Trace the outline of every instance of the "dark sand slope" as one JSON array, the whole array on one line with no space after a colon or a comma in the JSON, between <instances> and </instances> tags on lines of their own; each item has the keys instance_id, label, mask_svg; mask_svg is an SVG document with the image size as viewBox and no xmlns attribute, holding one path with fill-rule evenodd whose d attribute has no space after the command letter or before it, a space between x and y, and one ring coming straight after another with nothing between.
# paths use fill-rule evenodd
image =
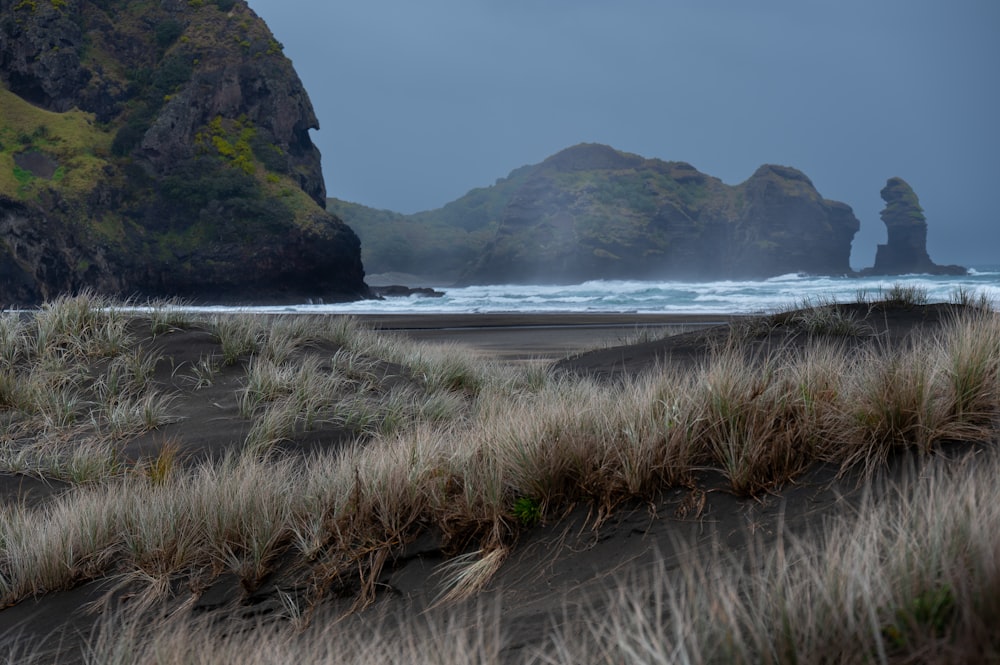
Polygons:
<instances>
[{"instance_id":1,"label":"dark sand slope","mask_svg":"<svg viewBox=\"0 0 1000 665\"><path fill-rule=\"evenodd\" d=\"M601 603L606 590L630 571L648 569L659 561L674 569L687 557L705 558L717 551L739 554L751 548L769 548L782 533L805 533L862 500L861 475L838 476L837 467L819 464L789 483L747 499L733 495L720 475L708 470L689 485L666 488L654 500L601 506L570 505L556 518L521 532L510 555L478 599L501 603L506 659L518 663L572 608L588 602ZM622 315L449 315L361 317L366 324L390 334L419 340L460 344L504 361L552 361L555 372L614 382L664 365L694 370L715 350L738 336L751 361L804 348L811 336L824 334L846 354L874 345L887 349L904 349L919 335L932 334L955 316L955 306L843 305L821 332L815 319L789 313L756 319L694 316ZM154 379L161 390L172 395L170 423L129 439L122 450L129 464L153 458L168 444L186 465L220 457L243 444L251 425L239 412L238 391L245 382L247 357L214 373L207 384L199 367L207 358L221 353L217 339L199 325L152 337L147 323L135 322L131 329L138 343L161 353ZM73 588L29 598L0 611L0 632L28 644L43 638L46 646L65 650L59 662L72 662L102 614L98 603L114 580L81 578ZM251 625L282 613L278 592L299 593L292 561L286 556L274 563L273 572L251 589L227 572L206 584L177 579L166 608L233 619L235 626ZM433 571L456 552L435 531L421 534L386 562L376 581L375 602L347 621L367 622L394 613L414 614L432 606L439 593L441 577ZM0 473L0 500L8 505L21 504L40 510L71 487L63 481ZM292 455L339 449L362 431L342 422L318 424L315 429L292 436L280 447ZM300 362L316 361L322 369L339 349L323 341L296 349L290 357ZM407 386L413 379L404 368L379 362L367 369L388 385ZM316 616L338 616L352 607L356 598L331 592ZM886 475L890 478L913 466L913 458L902 456L891 459ZM129 608L129 586L113 596ZM957 457L977 446L964 445L946 449ZM650 341L615 345L637 335ZM664 331L684 333L660 339Z\"/></svg>"},{"instance_id":2,"label":"dark sand slope","mask_svg":"<svg viewBox=\"0 0 1000 665\"><path fill-rule=\"evenodd\" d=\"M867 347L877 347L891 350L904 348L921 335L932 334L955 317L956 307L946 304L916 306L872 305L860 303L839 305L830 310L838 314L828 317L813 318L810 310L786 312L769 316L736 318L732 325L713 326L708 329L630 345L622 345L576 354L554 364L557 370L585 376L605 378L635 375L663 364L693 368L705 362L712 351L722 348L733 338L747 343L750 351L758 357L800 351L818 338L839 345L848 353Z\"/></svg>"}]
</instances>

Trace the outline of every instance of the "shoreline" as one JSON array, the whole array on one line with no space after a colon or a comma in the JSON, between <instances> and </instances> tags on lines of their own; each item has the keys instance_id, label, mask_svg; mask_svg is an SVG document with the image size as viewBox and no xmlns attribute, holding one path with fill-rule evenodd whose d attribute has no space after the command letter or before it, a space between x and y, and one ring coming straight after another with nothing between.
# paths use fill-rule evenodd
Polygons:
<instances>
[{"instance_id":1,"label":"shoreline","mask_svg":"<svg viewBox=\"0 0 1000 665\"><path fill-rule=\"evenodd\" d=\"M362 314L354 315L360 322L384 333L404 335L416 341L459 344L483 355L507 361L546 361L557 360L578 352L628 343L638 337L659 337L726 324L746 315L710 314L569 313L480 313Z\"/></svg>"}]
</instances>

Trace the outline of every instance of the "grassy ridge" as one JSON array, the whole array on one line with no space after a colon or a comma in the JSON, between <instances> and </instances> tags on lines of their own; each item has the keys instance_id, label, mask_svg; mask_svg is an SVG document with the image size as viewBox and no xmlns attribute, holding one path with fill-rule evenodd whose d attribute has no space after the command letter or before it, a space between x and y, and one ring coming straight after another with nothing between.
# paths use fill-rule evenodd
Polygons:
<instances>
[{"instance_id":1,"label":"grassy ridge","mask_svg":"<svg viewBox=\"0 0 1000 665\"><path fill-rule=\"evenodd\" d=\"M94 183L101 179L101 172L107 164L110 156L111 134L97 126L93 114L75 110L63 113L49 112L29 104L0 84L0 105L4 110L4 118L0 128L0 192L21 199L32 199L47 187L74 197L90 191ZM36 151L46 153L55 159L60 166L51 179L41 179L15 166L14 155L26 151Z\"/></svg>"},{"instance_id":2,"label":"grassy ridge","mask_svg":"<svg viewBox=\"0 0 1000 665\"><path fill-rule=\"evenodd\" d=\"M74 586L84 580L114 576L150 604L169 596L179 580L201 589L223 573L234 573L249 590L277 570L302 590L297 612L307 618L330 593L350 593L360 608L376 598L376 582L386 562L422 533L439 532L443 551L455 554L442 575L441 601L458 601L482 589L512 552L519 534L539 520L552 523L573 503L590 503L603 516L627 500L653 501L671 487L698 487L716 477L734 494L752 496L778 488L819 463L874 471L897 451L929 452L942 441L996 441L1000 396L1000 321L992 308L958 308L953 323L903 349L873 347L851 355L821 340L803 350L747 362L747 328L739 329L695 371L682 373L667 367L613 384L481 361L456 349L417 345L376 334L348 318L263 320L242 316L193 321L171 304L154 305L147 314L150 331L197 324L214 333L220 349L196 374L207 383L226 365L244 372L237 397L250 434L221 461L182 467L166 447L159 457L130 463L117 454L124 439L170 419L170 397L145 378L154 360L129 335L130 308L87 295L55 301L30 318L5 313L2 325L3 466L8 470L76 481L77 487L41 508L10 507L0 517L0 592L5 603ZM964 640L998 614L985 591L1000 584L984 553L995 549L996 516L984 506L996 486L987 474L964 490L945 480L934 512L923 511L919 493L902 495L908 520L935 519L935 524L860 522L833 527L817 546L760 562L769 586L753 586L691 566L687 584L647 602L624 596L610 623L596 621L585 647L614 661L644 652L673 663L679 647L653 630L680 617L673 636L691 650L689 662L802 662L833 643L879 659L893 649L919 653L925 642L909 637L917 624L934 623L936 640ZM280 444L322 424L342 426L355 434L353 445L304 457L280 452ZM841 530L863 528L873 535L854 552L838 543ZM803 321L817 330L840 324L819 307ZM556 640L557 662L574 662L576 643ZM902 539L918 526L929 540L903 546ZM808 616L805 630L781 625L789 616ZM717 596L705 595L706 576L721 585ZM724 636L724 652L699 651ZM784 640L781 653L767 651L776 636ZM761 613L772 601L787 614ZM785 565L790 559L805 561L798 573ZM932 566L921 548L936 548ZM478 637L469 648L489 648Z\"/></svg>"}]
</instances>

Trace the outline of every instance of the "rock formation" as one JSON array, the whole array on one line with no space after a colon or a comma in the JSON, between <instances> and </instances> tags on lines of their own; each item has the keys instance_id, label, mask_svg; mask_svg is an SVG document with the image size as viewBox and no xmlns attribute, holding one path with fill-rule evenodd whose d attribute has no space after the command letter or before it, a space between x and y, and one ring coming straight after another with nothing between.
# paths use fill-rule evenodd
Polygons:
<instances>
[{"instance_id":1,"label":"rock formation","mask_svg":"<svg viewBox=\"0 0 1000 665\"><path fill-rule=\"evenodd\" d=\"M862 272L874 275L893 275L917 273L962 275L968 272L966 268L953 265L937 265L930 258L926 248L927 223L918 199L912 188L902 178L894 177L889 179L880 193L886 204L880 215L887 228L888 236L887 243L878 246L874 267Z\"/></svg>"},{"instance_id":2,"label":"rock formation","mask_svg":"<svg viewBox=\"0 0 1000 665\"><path fill-rule=\"evenodd\" d=\"M242 0L153 0L124 3L120 0L0 0L0 237L0 304L27 303L84 287L115 293L248 301L356 298L367 295L358 239L350 228L325 210L325 191L318 152L308 134L319 125L301 82L268 28Z\"/></svg>"},{"instance_id":3,"label":"rock formation","mask_svg":"<svg viewBox=\"0 0 1000 665\"><path fill-rule=\"evenodd\" d=\"M823 199L806 175L790 167L763 165L744 183L731 187L683 162L668 162L620 152L603 145L584 144L565 150L536 166L517 172L517 186L502 209L495 234L461 280L466 283L567 283L595 279L694 279L761 278L795 272L838 275L851 273L849 262L851 242L860 225L848 205Z\"/></svg>"}]
</instances>

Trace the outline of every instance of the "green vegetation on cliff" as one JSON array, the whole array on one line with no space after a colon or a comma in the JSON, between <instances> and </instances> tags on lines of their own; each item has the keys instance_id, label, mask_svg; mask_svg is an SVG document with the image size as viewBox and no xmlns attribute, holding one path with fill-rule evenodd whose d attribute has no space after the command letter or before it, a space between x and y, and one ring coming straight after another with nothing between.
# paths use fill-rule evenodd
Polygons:
<instances>
[{"instance_id":1,"label":"green vegetation on cliff","mask_svg":"<svg viewBox=\"0 0 1000 665\"><path fill-rule=\"evenodd\" d=\"M494 236L508 204L530 173L531 167L514 170L507 178L500 178L493 186L473 189L462 197L438 209L406 215L386 210L380 210L332 198L327 200L327 209L348 223L361 239L363 261L368 274L391 273L406 273L444 282L454 281L482 251L489 240Z\"/></svg>"},{"instance_id":2,"label":"green vegetation on cliff","mask_svg":"<svg viewBox=\"0 0 1000 665\"><path fill-rule=\"evenodd\" d=\"M277 40L243 0L156 2L149 0L82 0L71 2L0 0L0 225L0 273L16 275L17 289L0 289L0 301L31 301L88 286L106 292L245 298L355 297L366 292L357 238L345 225L324 210L325 194L318 153L307 132L319 126L306 93ZM45 235L32 230L47 224Z\"/></svg>"},{"instance_id":3,"label":"green vegetation on cliff","mask_svg":"<svg viewBox=\"0 0 1000 665\"><path fill-rule=\"evenodd\" d=\"M109 163L110 134L96 123L93 114L76 110L63 113L50 112L29 104L0 84L0 107L3 111L0 121L0 193L23 200L36 200L43 190L52 189L68 197L89 191L100 178L100 173ZM39 163L31 169L18 166L18 161Z\"/></svg>"},{"instance_id":4,"label":"green vegetation on cliff","mask_svg":"<svg viewBox=\"0 0 1000 665\"><path fill-rule=\"evenodd\" d=\"M792 272L849 273L850 241L860 225L847 205L823 199L805 174L788 167L764 165L745 182L731 187L685 163L648 159L598 144L581 144L557 153L538 165L522 167L490 187L475 190L438 210L403 215L335 201L330 205L360 234L368 273L401 272L442 281L457 280L464 283L557 282L611 279L762 277Z\"/></svg>"},{"instance_id":5,"label":"green vegetation on cliff","mask_svg":"<svg viewBox=\"0 0 1000 665\"><path fill-rule=\"evenodd\" d=\"M904 226L908 224L916 226L926 225L926 219L916 194L910 186L901 178L895 177L889 179L880 194L887 205L881 213L882 221L895 226Z\"/></svg>"}]
</instances>

